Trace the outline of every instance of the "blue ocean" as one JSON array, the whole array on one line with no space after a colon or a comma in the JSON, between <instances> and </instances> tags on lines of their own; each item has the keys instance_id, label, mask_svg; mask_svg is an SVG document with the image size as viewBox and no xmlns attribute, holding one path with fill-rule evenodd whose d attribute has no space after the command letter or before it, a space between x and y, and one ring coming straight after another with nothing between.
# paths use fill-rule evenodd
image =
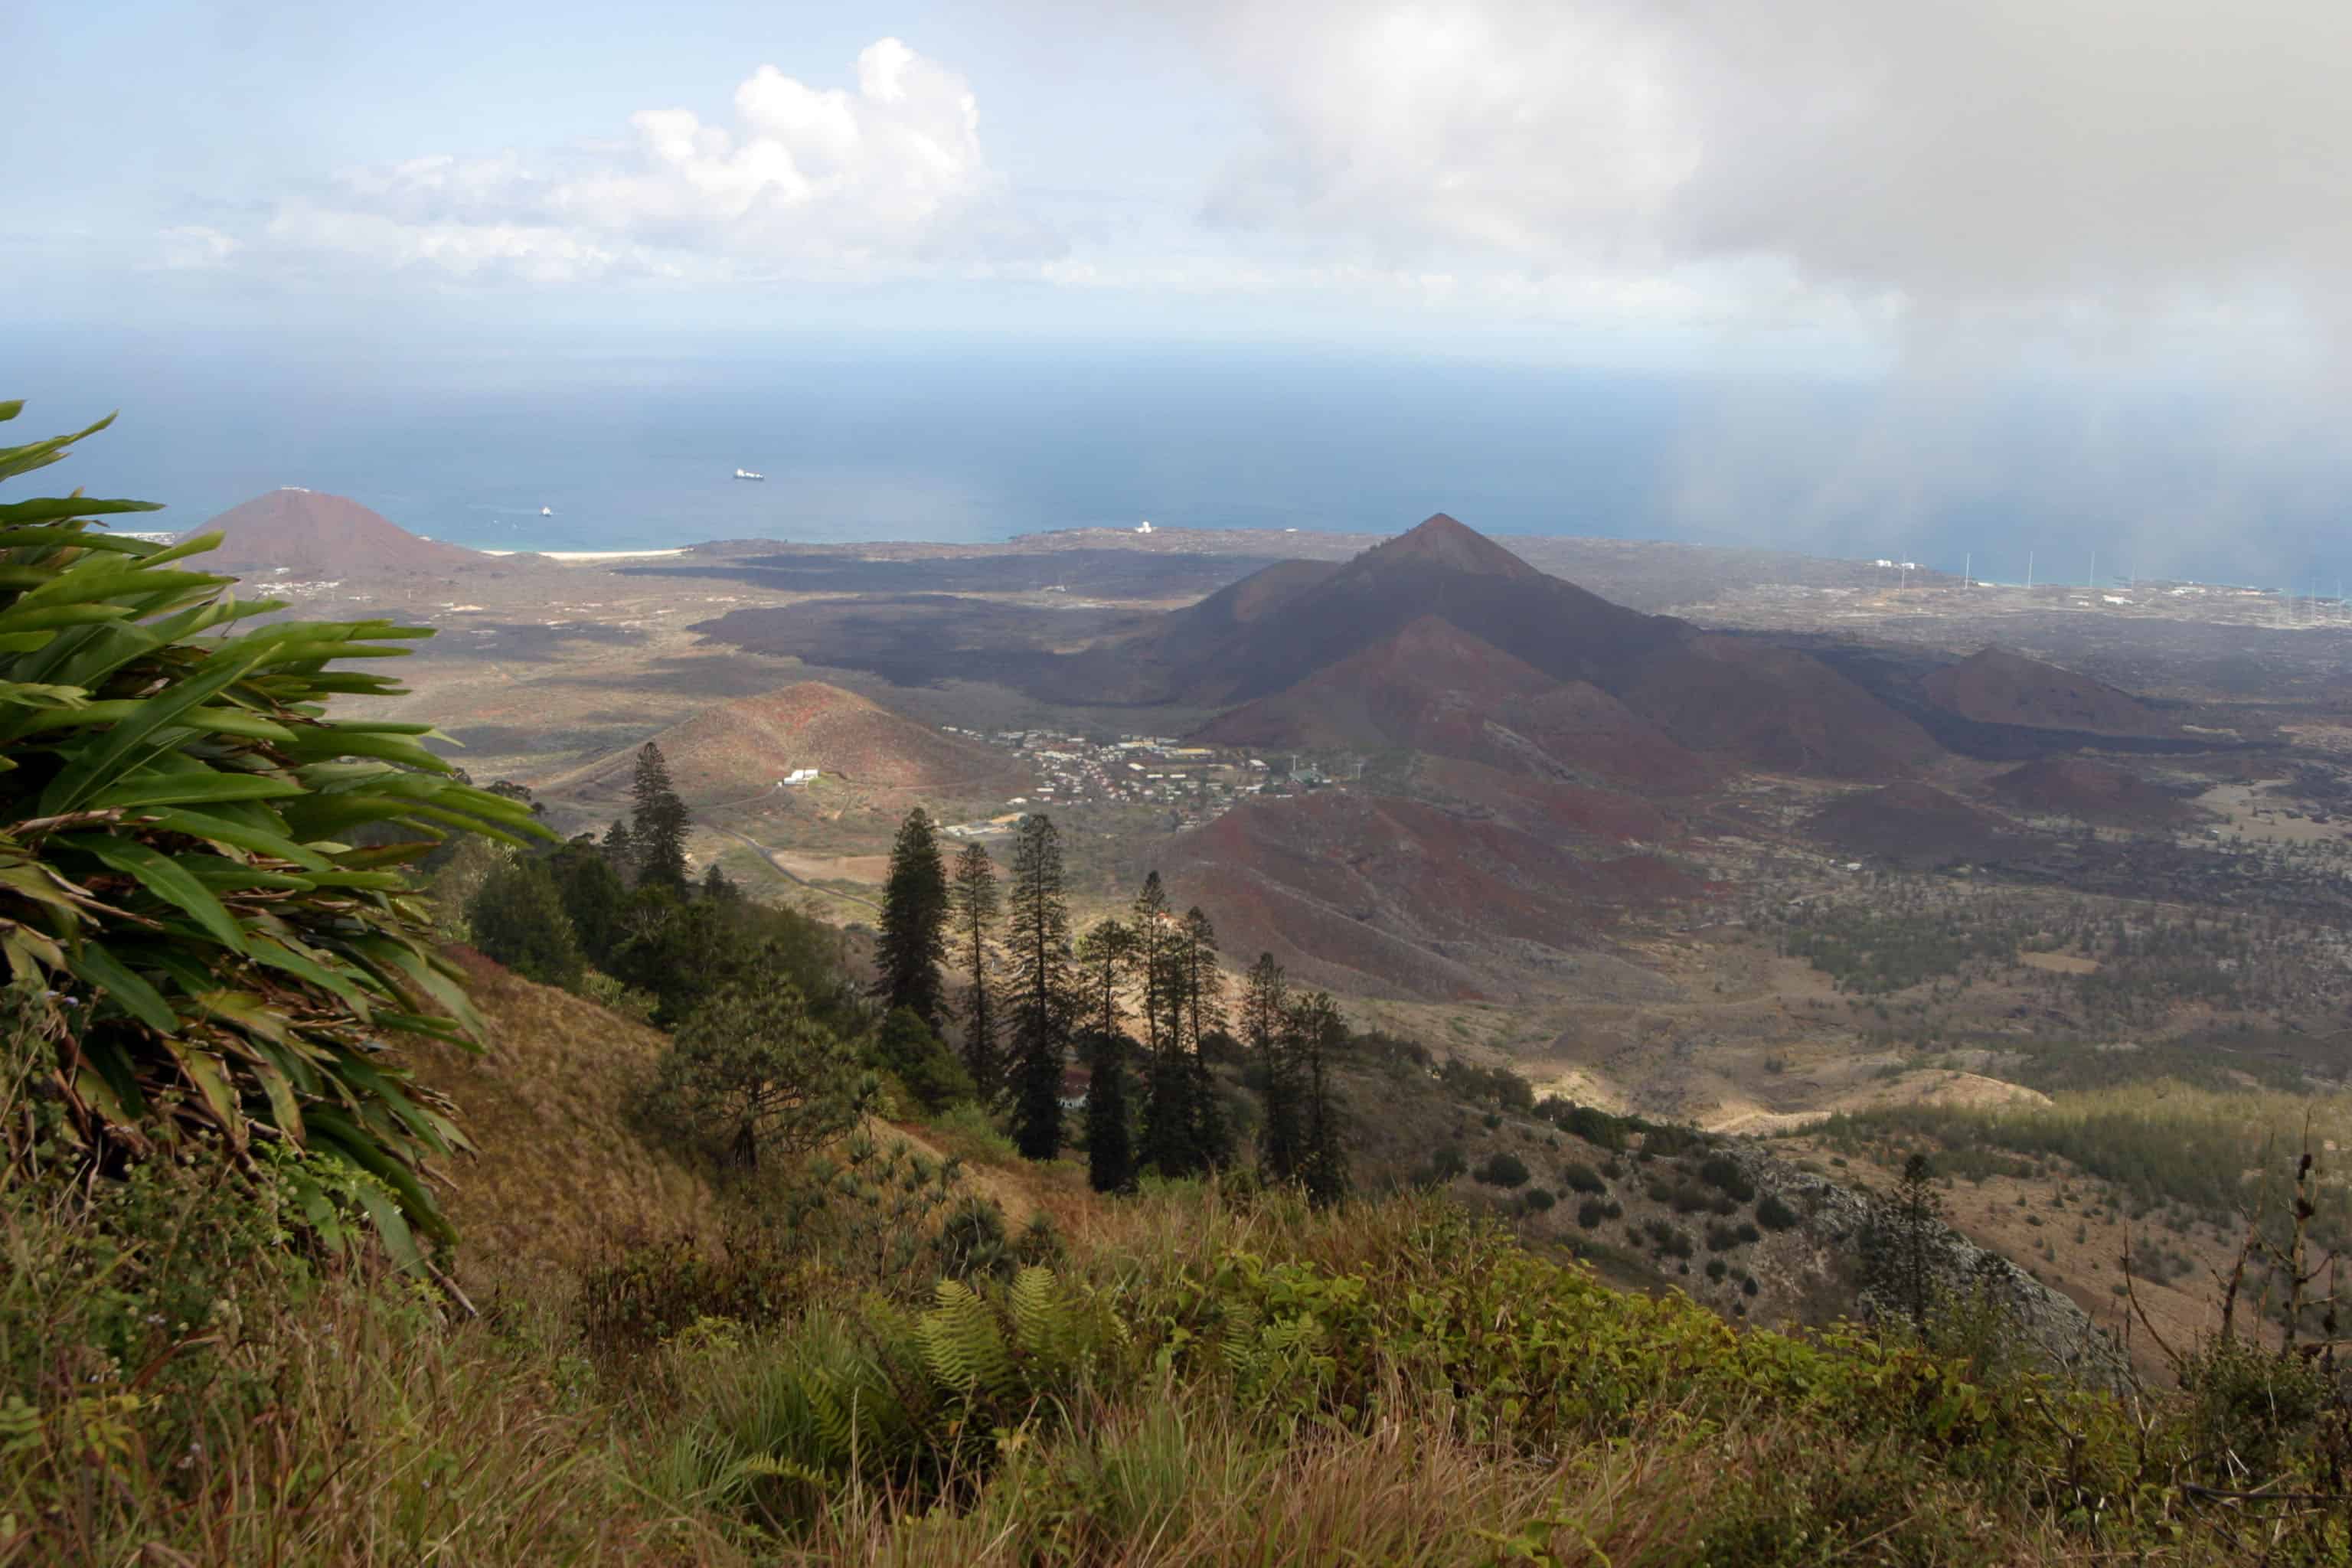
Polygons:
<instances>
[{"instance_id":1,"label":"blue ocean","mask_svg":"<svg viewBox=\"0 0 2352 1568\"><path fill-rule=\"evenodd\" d=\"M893 346L808 340L690 355L592 353L342 356L225 338L47 346L20 358L5 393L30 400L19 430L48 431L120 407L117 427L89 444L67 471L91 492L166 500L172 509L155 526L189 527L264 489L292 484L352 496L415 531L488 550L648 549L716 539L997 541L1033 531L1106 524L1390 531L1442 509L1494 532L1643 532L1653 521L1654 477L1682 404L1672 385L1613 377L1308 354L1138 347Z\"/></svg>"},{"instance_id":2,"label":"blue ocean","mask_svg":"<svg viewBox=\"0 0 2352 1568\"><path fill-rule=\"evenodd\" d=\"M1847 557L1891 556L2015 580L2036 548L2045 573L2082 574L2095 550L2112 570L2327 584L2352 570L2335 512L2352 467L2342 448L2266 454L2258 472L2224 465L2196 408L2154 397L2124 418L2061 389L2022 394L1950 427L1888 425L1885 385L1784 377L1769 383L1263 344L803 335L684 341L574 332L412 344L390 329L364 342L222 331L110 336L35 331L0 332L0 395L29 400L16 431L45 435L119 408L121 420L59 472L91 492L168 501L155 527L189 528L263 490L291 484L352 496L415 531L488 550L648 550L717 539L992 541L1089 525L1396 531L1441 509L1491 534L1564 534L1761 544Z\"/></svg>"}]
</instances>

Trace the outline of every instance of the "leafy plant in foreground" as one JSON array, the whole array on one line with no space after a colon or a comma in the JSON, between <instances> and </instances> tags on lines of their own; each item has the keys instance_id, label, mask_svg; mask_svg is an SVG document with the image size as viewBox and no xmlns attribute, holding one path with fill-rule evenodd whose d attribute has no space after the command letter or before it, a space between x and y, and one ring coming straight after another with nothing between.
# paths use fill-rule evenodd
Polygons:
<instances>
[{"instance_id":1,"label":"leafy plant in foreground","mask_svg":"<svg viewBox=\"0 0 2352 1568\"><path fill-rule=\"evenodd\" d=\"M407 1032L467 1044L480 1028L401 869L456 828L508 837L542 833L526 805L462 784L425 745L428 725L325 716L331 697L399 695L392 679L334 666L401 654L430 631L381 621L248 623L284 605L231 595L232 580L183 564L219 542L214 534L166 545L108 534L98 517L152 510L152 503L70 497L0 504L0 943L11 977L42 987L58 1016L51 1080L74 1137L95 1157L143 1153L209 1128L238 1160L264 1140L333 1155L379 1179L361 1189L394 1252L414 1263L409 1222L447 1234L421 1175L425 1161L464 1143L443 1106L383 1058L386 1036ZM0 449L0 482L58 461L107 421L77 434Z\"/></svg>"}]
</instances>

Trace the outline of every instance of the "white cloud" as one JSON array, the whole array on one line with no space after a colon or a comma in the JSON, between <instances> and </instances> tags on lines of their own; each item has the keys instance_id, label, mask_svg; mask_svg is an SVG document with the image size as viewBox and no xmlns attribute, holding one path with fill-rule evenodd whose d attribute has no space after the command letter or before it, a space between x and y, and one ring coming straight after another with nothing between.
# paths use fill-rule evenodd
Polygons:
<instances>
[{"instance_id":1,"label":"white cloud","mask_svg":"<svg viewBox=\"0 0 2352 1568\"><path fill-rule=\"evenodd\" d=\"M2197 308L2212 294L2287 286L2325 294L2352 254L2352 205L2344 200L2342 170L2352 166L2352 8L2336 0L1968 0L1961 4L1888 4L1886 0L1451 0L1446 4L1216 0L1182 9L1258 107L1262 134L1224 169L1205 208L1213 221L1312 249L1365 249L1393 258L1469 258L1488 268L1636 270L1760 259L1789 268L1803 283L1864 299L1877 291L1967 308L2066 300Z\"/></svg>"},{"instance_id":2,"label":"white cloud","mask_svg":"<svg viewBox=\"0 0 2352 1568\"><path fill-rule=\"evenodd\" d=\"M688 108L647 109L632 115L624 139L534 154L509 152L488 157L427 156L344 173L321 192L284 205L268 225L267 240L278 250L363 258L378 264L550 284L625 275L697 279L852 275L1040 258L1058 250L1053 236L1024 213L982 152L977 99L961 77L891 37L860 52L855 89L815 89L764 64L735 90L731 124L709 123Z\"/></svg>"},{"instance_id":3,"label":"white cloud","mask_svg":"<svg viewBox=\"0 0 2352 1568\"><path fill-rule=\"evenodd\" d=\"M223 267L240 247L238 240L218 229L203 226L177 226L161 230L159 254L153 265L164 270L205 270Z\"/></svg>"}]
</instances>

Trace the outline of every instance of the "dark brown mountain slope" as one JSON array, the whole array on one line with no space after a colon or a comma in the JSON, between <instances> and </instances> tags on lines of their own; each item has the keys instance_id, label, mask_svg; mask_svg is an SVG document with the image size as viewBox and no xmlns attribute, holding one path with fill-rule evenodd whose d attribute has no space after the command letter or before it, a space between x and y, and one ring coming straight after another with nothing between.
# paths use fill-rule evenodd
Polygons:
<instances>
[{"instance_id":1,"label":"dark brown mountain slope","mask_svg":"<svg viewBox=\"0 0 2352 1568\"><path fill-rule=\"evenodd\" d=\"M1234 734L1273 735L1284 722L1364 723L1366 716L1417 708L1424 730L1439 712L1429 688L1471 693L1446 720L1458 737L1473 718L1517 728L1493 702L1526 700L1527 672L1596 690L1556 700L1559 747L1582 754L1577 771L1601 772L1597 759L1633 741L1636 720L1664 732L1648 742L1662 767L1657 738L1726 763L1862 778L1900 776L1936 756L1938 748L1920 728L1806 653L1707 637L1678 620L1630 611L1542 573L1443 513L1305 587L1287 578L1279 607L1193 649L1177 649L1168 685L1192 701L1244 701L1297 691L1292 701L1235 717ZM1469 676L1470 655L1425 627L1413 634L1424 659L1373 652L1433 618L1490 650ZM1683 766L1676 785L1662 785L1631 763L1616 775L1649 787L1700 787L1705 781ZM1502 737L1447 753L1494 762ZM1393 721L1372 724L1394 742Z\"/></svg>"},{"instance_id":2,"label":"dark brown mountain slope","mask_svg":"<svg viewBox=\"0 0 2352 1568\"><path fill-rule=\"evenodd\" d=\"M2194 820L2200 814L2186 800L2161 790L2137 775L2112 765L2074 758L2035 761L1998 775L1990 782L1990 793L2011 808L2058 814L2130 826L2164 827Z\"/></svg>"},{"instance_id":3,"label":"dark brown mountain slope","mask_svg":"<svg viewBox=\"0 0 2352 1568\"><path fill-rule=\"evenodd\" d=\"M1596 778L1666 794L1687 794L1715 782L1717 771L1588 681L1561 683L1445 620L1424 615L1391 637L1310 676L1286 690L1230 710L1198 733L1205 743L1253 747L1402 749L1540 776Z\"/></svg>"},{"instance_id":4,"label":"dark brown mountain slope","mask_svg":"<svg viewBox=\"0 0 2352 1568\"><path fill-rule=\"evenodd\" d=\"M2179 733L2176 720L2126 692L2088 677L2001 648L1989 647L1969 658L1930 673L1921 684L1927 700L1941 709L1976 721L2122 737L2165 738Z\"/></svg>"},{"instance_id":5,"label":"dark brown mountain slope","mask_svg":"<svg viewBox=\"0 0 2352 1568\"><path fill-rule=\"evenodd\" d=\"M181 537L217 531L225 535L221 548L203 559L203 565L253 574L280 574L301 580L378 577L408 574L437 574L493 564L498 557L414 534L349 498L297 489L281 489L244 502Z\"/></svg>"},{"instance_id":6,"label":"dark brown mountain slope","mask_svg":"<svg viewBox=\"0 0 2352 1568\"><path fill-rule=\"evenodd\" d=\"M2032 853L2048 843L2002 816L1925 784L1905 782L1841 796L1811 818L1812 831L1843 853L1891 861L1911 868L1927 868L1961 863L1994 862Z\"/></svg>"},{"instance_id":7,"label":"dark brown mountain slope","mask_svg":"<svg viewBox=\"0 0 2352 1568\"><path fill-rule=\"evenodd\" d=\"M1618 913L1701 894L1704 884L1654 857L1638 854L1585 860L1497 821L1471 821L1424 803L1334 791L1244 805L1172 841L1159 861L1178 900L1214 910L1225 947L1235 953L1271 952L1304 982L1366 995L1437 1000L1510 995L1570 952L1593 949Z\"/></svg>"}]
</instances>

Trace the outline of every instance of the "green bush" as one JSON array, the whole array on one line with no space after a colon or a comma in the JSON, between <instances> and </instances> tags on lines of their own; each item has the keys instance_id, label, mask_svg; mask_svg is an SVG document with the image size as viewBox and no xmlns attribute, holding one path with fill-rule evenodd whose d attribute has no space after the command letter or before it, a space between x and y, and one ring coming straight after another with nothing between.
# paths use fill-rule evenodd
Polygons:
<instances>
[{"instance_id":1,"label":"green bush","mask_svg":"<svg viewBox=\"0 0 2352 1568\"><path fill-rule=\"evenodd\" d=\"M1768 1193L1759 1199L1755 1208L1756 1223L1765 1230L1778 1232L1791 1229L1801 1223L1801 1216L1776 1194Z\"/></svg>"},{"instance_id":2,"label":"green bush","mask_svg":"<svg viewBox=\"0 0 2352 1568\"><path fill-rule=\"evenodd\" d=\"M1475 1179L1486 1184L1507 1188L1516 1188L1528 1181L1529 1173L1523 1161L1517 1155L1507 1151L1496 1151L1480 1164L1475 1173Z\"/></svg>"},{"instance_id":3,"label":"green bush","mask_svg":"<svg viewBox=\"0 0 2352 1568\"><path fill-rule=\"evenodd\" d=\"M1591 1165L1581 1163L1571 1163L1561 1169L1561 1179L1570 1191L1580 1194L1597 1194L1606 1190L1606 1184L1599 1173Z\"/></svg>"},{"instance_id":4,"label":"green bush","mask_svg":"<svg viewBox=\"0 0 2352 1568\"><path fill-rule=\"evenodd\" d=\"M388 1243L414 1267L409 1224L447 1234L419 1169L464 1143L444 1106L383 1057L385 1037L400 1031L467 1044L480 1028L401 867L431 850L449 828L542 835L526 805L464 785L425 744L429 724L324 715L330 698L398 696L389 678L335 666L399 653L427 631L373 619L339 624L260 618L285 606L229 596L231 579L188 569L217 535L166 546L108 533L95 518L151 509L147 502L73 499L17 500L0 509L0 942L14 976L42 979L56 1015L40 1031L53 1045L72 1138L124 1151L215 1147L236 1155L270 1142L330 1156L379 1181L361 1190ZM0 481L63 459L81 435L0 449ZM0 402L0 421L16 418L22 405Z\"/></svg>"}]
</instances>

